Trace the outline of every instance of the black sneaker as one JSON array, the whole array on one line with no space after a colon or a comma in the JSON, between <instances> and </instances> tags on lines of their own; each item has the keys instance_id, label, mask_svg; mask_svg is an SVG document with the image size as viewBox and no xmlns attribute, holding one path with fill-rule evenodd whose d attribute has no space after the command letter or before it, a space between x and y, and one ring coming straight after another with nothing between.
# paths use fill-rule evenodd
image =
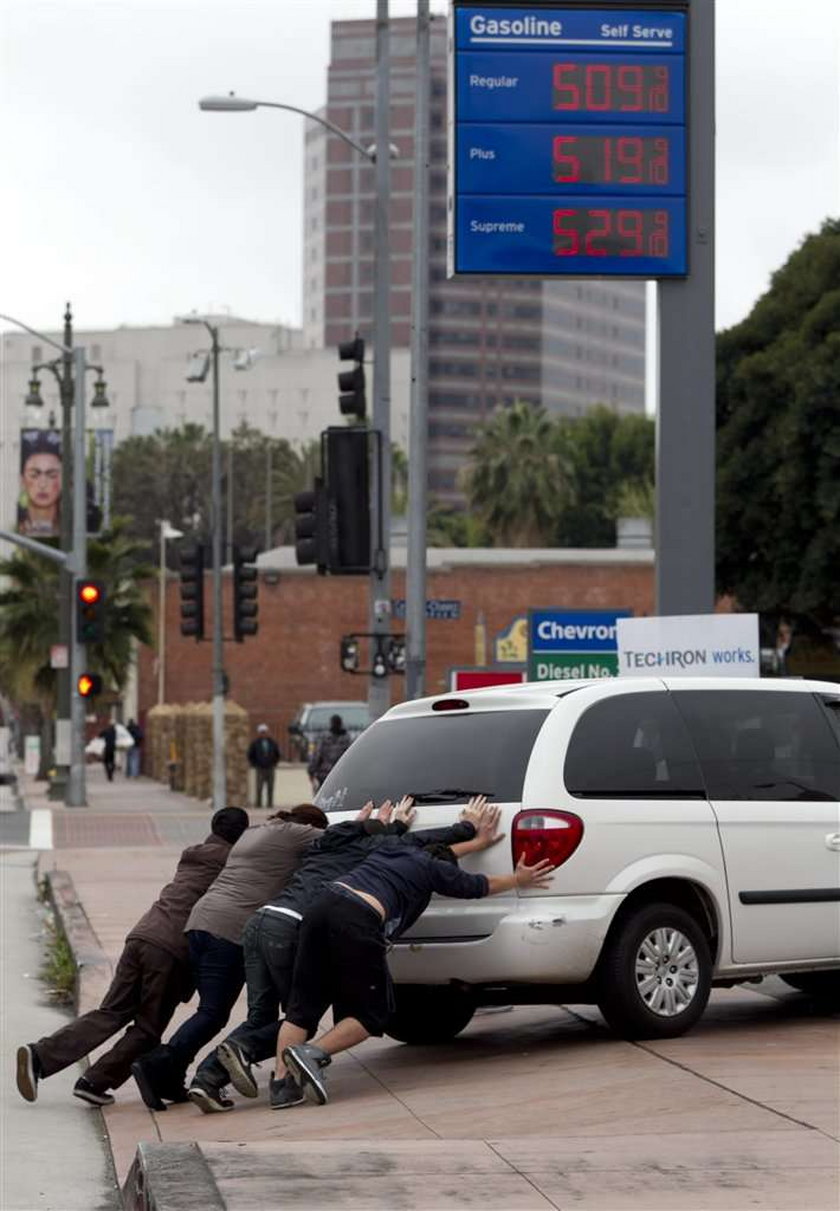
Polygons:
<instances>
[{"instance_id":1,"label":"black sneaker","mask_svg":"<svg viewBox=\"0 0 840 1211\"><path fill-rule=\"evenodd\" d=\"M141 1058L131 1064L131 1073L137 1085L143 1101L147 1108L156 1112L161 1112L168 1109L162 1100L154 1083L151 1068L147 1061Z\"/></svg>"},{"instance_id":2,"label":"black sneaker","mask_svg":"<svg viewBox=\"0 0 840 1211\"><path fill-rule=\"evenodd\" d=\"M331 1057L320 1048L312 1044L302 1044L286 1047L283 1052L283 1059L295 1080L301 1087L306 1097L317 1104L323 1105L328 1102L328 1094L324 1077L320 1071L331 1063Z\"/></svg>"},{"instance_id":3,"label":"black sneaker","mask_svg":"<svg viewBox=\"0 0 840 1211\"><path fill-rule=\"evenodd\" d=\"M28 1044L19 1047L17 1051L16 1064L16 1080L18 1091L25 1100L35 1103L37 1096L37 1088L41 1073L38 1059L33 1046Z\"/></svg>"},{"instance_id":4,"label":"black sneaker","mask_svg":"<svg viewBox=\"0 0 840 1211\"><path fill-rule=\"evenodd\" d=\"M85 1078L81 1076L73 1087L73 1095L91 1105L99 1107L115 1104L115 1097L104 1090L100 1090Z\"/></svg>"},{"instance_id":5,"label":"black sneaker","mask_svg":"<svg viewBox=\"0 0 840 1211\"><path fill-rule=\"evenodd\" d=\"M285 1077L280 1079L275 1079L272 1072L269 1084L269 1105L271 1109L280 1109L302 1104L305 1100L303 1091L288 1072Z\"/></svg>"},{"instance_id":6,"label":"black sneaker","mask_svg":"<svg viewBox=\"0 0 840 1211\"><path fill-rule=\"evenodd\" d=\"M193 1080L188 1091L189 1100L199 1108L204 1114L211 1114L232 1111L235 1107L234 1101L226 1096L223 1088L217 1089Z\"/></svg>"},{"instance_id":7,"label":"black sneaker","mask_svg":"<svg viewBox=\"0 0 840 1211\"><path fill-rule=\"evenodd\" d=\"M252 1071L252 1063L239 1045L235 1041L227 1040L219 1044L216 1052L216 1056L222 1066L226 1070L235 1089L244 1096L255 1099L258 1095L258 1085Z\"/></svg>"}]
</instances>

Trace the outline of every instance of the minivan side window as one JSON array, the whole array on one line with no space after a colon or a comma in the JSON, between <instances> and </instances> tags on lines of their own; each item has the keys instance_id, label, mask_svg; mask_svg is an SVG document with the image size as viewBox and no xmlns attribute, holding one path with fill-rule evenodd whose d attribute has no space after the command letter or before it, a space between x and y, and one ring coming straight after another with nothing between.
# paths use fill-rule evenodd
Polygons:
<instances>
[{"instance_id":1,"label":"minivan side window","mask_svg":"<svg viewBox=\"0 0 840 1211\"><path fill-rule=\"evenodd\" d=\"M564 779L567 790L574 796L589 798L704 798L705 794L699 766L684 724L673 704L669 693L664 690L611 697L593 704L580 718L571 737L564 768Z\"/></svg>"},{"instance_id":2,"label":"minivan side window","mask_svg":"<svg viewBox=\"0 0 840 1211\"><path fill-rule=\"evenodd\" d=\"M832 735L830 723L818 701L807 692L675 690L674 698L686 721L698 751L710 800L840 800L840 747Z\"/></svg>"}]
</instances>

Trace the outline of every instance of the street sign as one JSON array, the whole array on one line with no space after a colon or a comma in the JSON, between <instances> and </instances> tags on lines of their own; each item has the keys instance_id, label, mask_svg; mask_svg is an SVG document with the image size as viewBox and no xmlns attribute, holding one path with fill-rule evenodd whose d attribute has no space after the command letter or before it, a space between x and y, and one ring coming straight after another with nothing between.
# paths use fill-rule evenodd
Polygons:
<instances>
[{"instance_id":1,"label":"street sign","mask_svg":"<svg viewBox=\"0 0 840 1211\"><path fill-rule=\"evenodd\" d=\"M561 276L679 277L687 274L687 125L686 78L687 14L678 2L671 8L601 7L575 3L510 7L454 0L450 37L450 77L454 112L451 130L449 200L449 275L470 274Z\"/></svg>"},{"instance_id":2,"label":"street sign","mask_svg":"<svg viewBox=\"0 0 840 1211\"><path fill-rule=\"evenodd\" d=\"M431 620L458 620L461 616L461 601L457 599L430 599L426 598L426 619ZM393 616L395 620L406 619L406 599L393 599L392 604Z\"/></svg>"},{"instance_id":3,"label":"street sign","mask_svg":"<svg viewBox=\"0 0 840 1211\"><path fill-rule=\"evenodd\" d=\"M57 670L69 668L69 650L67 645L63 644L55 644L50 646L50 667Z\"/></svg>"},{"instance_id":4,"label":"street sign","mask_svg":"<svg viewBox=\"0 0 840 1211\"><path fill-rule=\"evenodd\" d=\"M529 611L528 680L586 679L614 676L618 674L617 640L617 619L630 616L631 610L610 611L550 610Z\"/></svg>"}]
</instances>

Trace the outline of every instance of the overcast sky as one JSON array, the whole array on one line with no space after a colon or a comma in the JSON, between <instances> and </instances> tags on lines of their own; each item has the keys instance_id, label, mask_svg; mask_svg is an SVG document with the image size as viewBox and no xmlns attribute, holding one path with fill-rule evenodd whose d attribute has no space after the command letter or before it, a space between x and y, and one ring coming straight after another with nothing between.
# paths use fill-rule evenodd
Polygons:
<instances>
[{"instance_id":1,"label":"overcast sky","mask_svg":"<svg viewBox=\"0 0 840 1211\"><path fill-rule=\"evenodd\" d=\"M4 118L0 224L0 310L39 327L57 327L66 297L72 299L79 327L164 323L185 310L224 309L252 319L300 323L302 119L273 111L231 115L199 113L198 96L230 90L316 109L325 99L330 19L374 16L376 0L2 0L0 11L0 101ZM768 285L769 275L809 231L840 210L840 54L840 2L833 0L718 0L718 233L717 320L719 328L740 320ZM412 14L413 2L391 0L392 15Z\"/></svg>"}]
</instances>

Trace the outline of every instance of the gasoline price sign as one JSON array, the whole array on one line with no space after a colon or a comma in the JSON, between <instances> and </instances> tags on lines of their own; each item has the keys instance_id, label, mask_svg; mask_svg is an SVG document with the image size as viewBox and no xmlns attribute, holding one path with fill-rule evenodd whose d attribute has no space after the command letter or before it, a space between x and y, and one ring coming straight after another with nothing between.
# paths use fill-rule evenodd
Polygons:
<instances>
[{"instance_id":1,"label":"gasoline price sign","mask_svg":"<svg viewBox=\"0 0 840 1211\"><path fill-rule=\"evenodd\" d=\"M528 9L455 2L453 13L454 151L450 166L450 274L677 276L686 274L686 210L685 11L544 7Z\"/></svg>"}]
</instances>

